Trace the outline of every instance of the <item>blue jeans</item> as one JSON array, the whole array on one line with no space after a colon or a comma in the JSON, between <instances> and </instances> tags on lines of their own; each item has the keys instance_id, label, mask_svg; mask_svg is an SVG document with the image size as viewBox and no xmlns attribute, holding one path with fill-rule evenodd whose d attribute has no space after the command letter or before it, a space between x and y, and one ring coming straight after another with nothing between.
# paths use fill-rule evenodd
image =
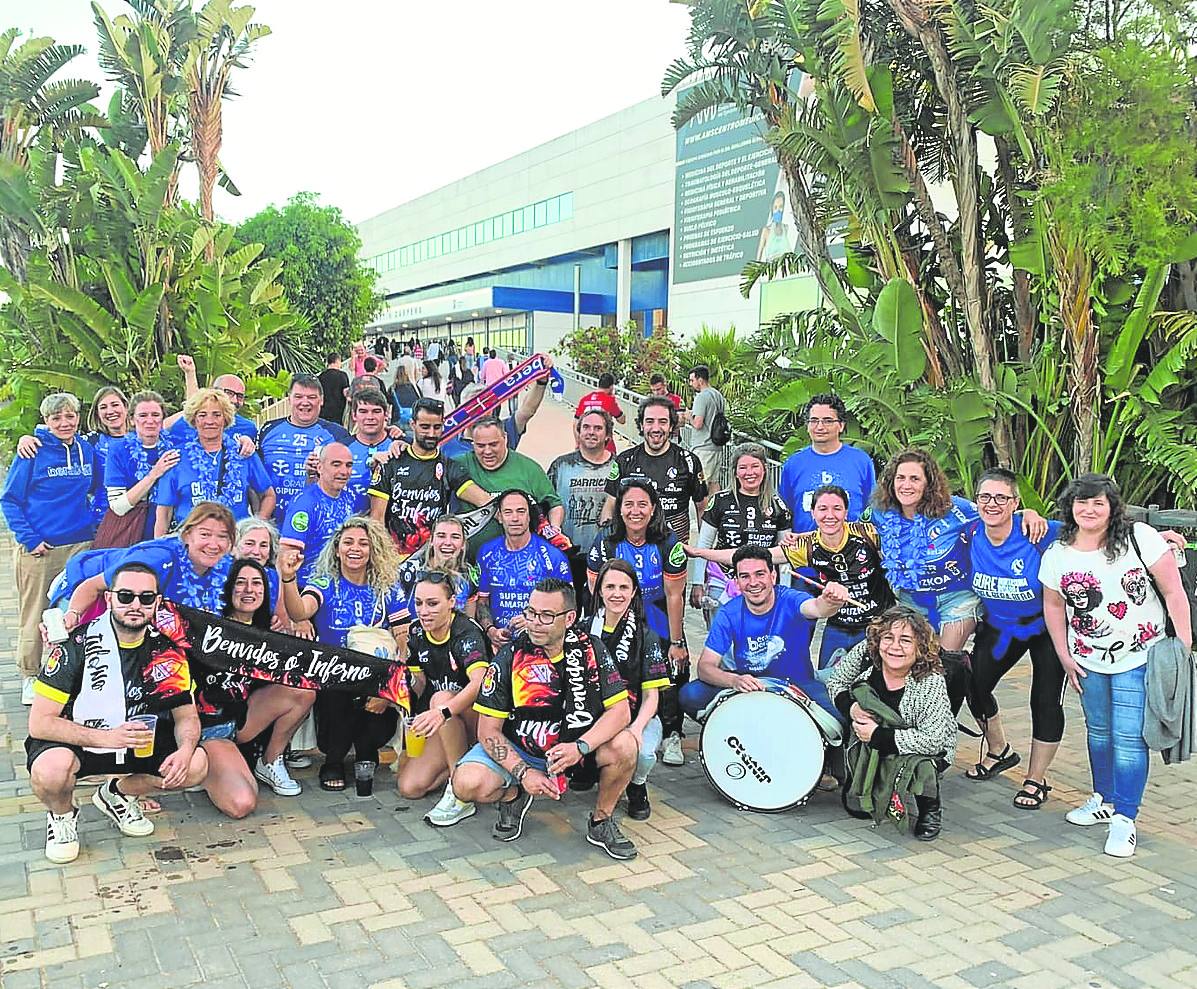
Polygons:
<instances>
[{"instance_id":1,"label":"blue jeans","mask_svg":"<svg viewBox=\"0 0 1197 989\"><path fill-rule=\"evenodd\" d=\"M649 775L657 762L657 749L660 745L663 734L663 727L659 717L653 717L646 724L643 733L643 744L639 752L636 766L631 782L637 784L646 784Z\"/></svg>"},{"instance_id":2,"label":"blue jeans","mask_svg":"<svg viewBox=\"0 0 1197 989\"><path fill-rule=\"evenodd\" d=\"M866 638L866 629L845 629L833 626L825 622L823 626L819 654L817 658L816 678L825 683L831 671L833 655L842 650L841 656L836 657L836 662L850 649Z\"/></svg>"},{"instance_id":3,"label":"blue jeans","mask_svg":"<svg viewBox=\"0 0 1197 989\"><path fill-rule=\"evenodd\" d=\"M1120 814L1132 819L1136 818L1148 775L1149 754L1143 735L1146 664L1135 669L1115 674L1106 674L1089 671L1083 681L1081 699L1086 721L1088 745L1094 790Z\"/></svg>"}]
</instances>

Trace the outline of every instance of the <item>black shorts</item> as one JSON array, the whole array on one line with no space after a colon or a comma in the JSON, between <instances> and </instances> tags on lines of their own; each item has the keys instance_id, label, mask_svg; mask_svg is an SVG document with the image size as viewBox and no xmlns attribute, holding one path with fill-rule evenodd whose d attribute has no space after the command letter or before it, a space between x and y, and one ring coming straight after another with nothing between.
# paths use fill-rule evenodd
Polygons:
<instances>
[{"instance_id":1,"label":"black shorts","mask_svg":"<svg viewBox=\"0 0 1197 989\"><path fill-rule=\"evenodd\" d=\"M126 752L123 763L118 763L116 753L97 753L85 751L82 747L56 741L50 741L28 737L25 742L27 757L27 767L31 772L35 760L45 752L54 748L64 748L73 752L81 765L75 775L80 778L90 776L144 774L159 776L162 762L177 750L172 723L167 720L165 730L160 729L156 732L153 756L142 758L134 756L131 750Z\"/></svg>"}]
</instances>

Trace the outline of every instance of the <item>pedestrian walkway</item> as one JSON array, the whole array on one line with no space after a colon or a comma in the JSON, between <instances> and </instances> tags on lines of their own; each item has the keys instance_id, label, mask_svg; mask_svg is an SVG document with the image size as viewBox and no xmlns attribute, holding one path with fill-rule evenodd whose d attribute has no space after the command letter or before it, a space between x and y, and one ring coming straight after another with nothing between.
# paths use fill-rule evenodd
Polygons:
<instances>
[{"instance_id":1,"label":"pedestrian walkway","mask_svg":"<svg viewBox=\"0 0 1197 989\"><path fill-rule=\"evenodd\" d=\"M22 748L27 723L13 661L16 610L9 536L0 543L0 981L4 989L149 989L202 986L212 989L421 989L425 987L634 987L794 987L1085 989L1192 989L1197 983L1197 764L1169 768L1153 761L1134 860L1102 856L1103 830L1070 827L1062 813L1089 792L1079 705L1070 697L1064 746L1052 772L1053 799L1038 813L1011 807L1022 766L987 784L968 782L960 770L978 757L975 742L961 743L957 769L945 779L945 829L940 840L928 846L844 816L837 795L820 793L803 809L778 815L740 813L712 793L692 750L684 768L658 767L650 783L653 818L623 825L641 850L635 862L614 864L582 839L590 794L535 802L520 841L503 845L491 840L492 809L444 832L420 820L435 798L413 803L398 798L389 774L381 772L371 799L319 791L314 769L296 773L306 791L292 800L265 794L255 815L236 823L219 816L202 793L167 796L152 839L124 839L92 810L81 789L83 853L70 867L54 867L43 858L44 814L30 793ZM570 411L548 400L520 450L543 461L568 448ZM1015 746L1027 757L1029 675L1020 667L997 693Z\"/></svg>"}]
</instances>

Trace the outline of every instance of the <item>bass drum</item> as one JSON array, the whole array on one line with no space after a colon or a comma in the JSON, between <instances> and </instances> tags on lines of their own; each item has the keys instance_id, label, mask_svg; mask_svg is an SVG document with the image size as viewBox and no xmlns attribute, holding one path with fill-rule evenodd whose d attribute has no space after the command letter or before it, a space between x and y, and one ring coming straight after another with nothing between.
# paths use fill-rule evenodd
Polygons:
<instances>
[{"instance_id":1,"label":"bass drum","mask_svg":"<svg viewBox=\"0 0 1197 989\"><path fill-rule=\"evenodd\" d=\"M728 692L714 702L703 724L698 746L702 768L713 788L739 809L770 813L785 811L805 803L822 777L826 744L823 733L806 707L812 702L791 692L762 691L745 693Z\"/></svg>"}]
</instances>

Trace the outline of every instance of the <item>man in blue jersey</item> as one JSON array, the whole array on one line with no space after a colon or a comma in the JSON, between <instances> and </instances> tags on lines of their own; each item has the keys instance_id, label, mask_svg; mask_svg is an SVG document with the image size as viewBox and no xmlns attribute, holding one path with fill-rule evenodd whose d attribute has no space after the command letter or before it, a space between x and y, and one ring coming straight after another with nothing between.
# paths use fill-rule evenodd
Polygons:
<instances>
[{"instance_id":1,"label":"man in blue jersey","mask_svg":"<svg viewBox=\"0 0 1197 989\"><path fill-rule=\"evenodd\" d=\"M846 603L847 593L841 584L828 583L818 598L792 588L778 587L769 549L743 545L733 555L734 576L742 593L716 611L697 670L697 678L681 688L679 700L684 711L694 719L724 689L748 692L768 689L765 681L770 679L796 685L822 708L838 720L840 716L823 686L815 677L810 656L810 644L813 621L833 615Z\"/></svg>"},{"instance_id":2,"label":"man in blue jersey","mask_svg":"<svg viewBox=\"0 0 1197 989\"><path fill-rule=\"evenodd\" d=\"M239 414L246 400L246 386L244 380L235 374L225 374L217 377L210 386L228 397L236 412L235 419L228 431L236 437L245 436L252 444L257 442L259 430L255 422ZM165 419L164 428L172 441L178 446L196 437L196 428L186 421L180 412ZM199 387L194 359L187 355L178 355L177 362L184 375L184 398L189 398L198 391ZM247 456L254 448L250 446L242 446Z\"/></svg>"},{"instance_id":3,"label":"man in blue jersey","mask_svg":"<svg viewBox=\"0 0 1197 989\"><path fill-rule=\"evenodd\" d=\"M778 493L793 515L793 532L798 533L816 530L817 526L811 514L811 500L814 490L827 485L837 485L849 494L847 520L856 521L867 506L876 480L875 467L870 457L862 450L843 442L841 438L846 426L846 408L842 400L832 393L813 396L806 408L805 419L811 444L788 457L783 465L778 485Z\"/></svg>"},{"instance_id":4,"label":"man in blue jersey","mask_svg":"<svg viewBox=\"0 0 1197 989\"><path fill-rule=\"evenodd\" d=\"M308 486L292 500L280 530L280 543L301 549L304 561L298 572L299 579L306 584L313 576L320 553L343 522L356 512L355 497L348 487L353 465L353 458L348 446L340 442L327 444L320 449L317 481Z\"/></svg>"},{"instance_id":5,"label":"man in blue jersey","mask_svg":"<svg viewBox=\"0 0 1197 989\"><path fill-rule=\"evenodd\" d=\"M353 429L353 438L349 445L353 460L353 468L348 487L355 499L356 511L363 512L368 511L370 504L368 492L374 467L385 463L390 455L393 441L388 430L388 421L390 404L382 391L372 388L365 388L353 394L350 400L350 419Z\"/></svg>"},{"instance_id":6,"label":"man in blue jersey","mask_svg":"<svg viewBox=\"0 0 1197 989\"><path fill-rule=\"evenodd\" d=\"M534 586L543 578L556 577L568 582L572 580L569 562L561 551L533 531L538 520L539 510L531 496L520 490L507 490L496 501L497 518L504 534L483 544L478 553L479 589L476 617L494 648L499 650L525 628L526 622L523 613Z\"/></svg>"},{"instance_id":7,"label":"man in blue jersey","mask_svg":"<svg viewBox=\"0 0 1197 989\"><path fill-rule=\"evenodd\" d=\"M285 519L290 502L308 485L307 466L308 456L327 443L334 442L349 444L348 432L340 425L320 418L323 401L323 390L318 378L310 374L298 374L293 377L288 394L290 401L290 416L286 419L272 420L262 428L259 439L259 453L272 479L277 499L274 518L281 523Z\"/></svg>"}]
</instances>

